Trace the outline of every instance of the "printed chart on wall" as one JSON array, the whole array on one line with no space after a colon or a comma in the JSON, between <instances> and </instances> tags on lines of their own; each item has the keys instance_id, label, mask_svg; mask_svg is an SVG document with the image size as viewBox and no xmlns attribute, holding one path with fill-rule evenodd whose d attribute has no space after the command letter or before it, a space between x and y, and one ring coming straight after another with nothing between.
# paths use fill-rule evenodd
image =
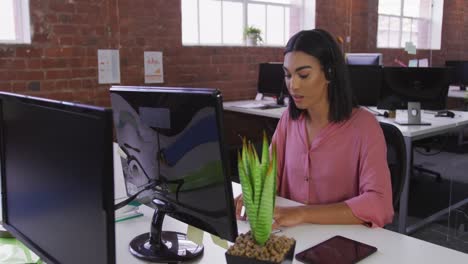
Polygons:
<instances>
[{"instance_id":1,"label":"printed chart on wall","mask_svg":"<svg viewBox=\"0 0 468 264\"><path fill-rule=\"evenodd\" d=\"M163 58L162 52L146 52L145 50L144 55L144 59L145 79L145 83L162 83L164 82L163 73L163 61L162 56Z\"/></svg>"},{"instance_id":2,"label":"printed chart on wall","mask_svg":"<svg viewBox=\"0 0 468 264\"><path fill-rule=\"evenodd\" d=\"M98 80L99 84L120 83L120 67L119 50L101 50L101 48L98 52Z\"/></svg>"}]
</instances>

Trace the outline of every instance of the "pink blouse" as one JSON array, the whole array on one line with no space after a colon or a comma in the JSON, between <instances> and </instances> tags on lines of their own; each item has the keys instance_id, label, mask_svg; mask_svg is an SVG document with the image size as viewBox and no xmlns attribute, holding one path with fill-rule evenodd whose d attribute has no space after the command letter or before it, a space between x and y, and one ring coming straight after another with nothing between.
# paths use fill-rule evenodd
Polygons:
<instances>
[{"instance_id":1,"label":"pink blouse","mask_svg":"<svg viewBox=\"0 0 468 264\"><path fill-rule=\"evenodd\" d=\"M289 115L289 111L284 112L278 124L272 140L276 145L277 149L278 169L278 195L305 204L326 204L344 202L349 206L355 216L374 227L381 227L392 221L393 215L391 180L386 157L386 145L382 130L374 116L362 108L354 109L349 120L338 123L330 123L320 131L309 146L305 118L303 114L296 120L292 120Z\"/></svg>"}]
</instances>

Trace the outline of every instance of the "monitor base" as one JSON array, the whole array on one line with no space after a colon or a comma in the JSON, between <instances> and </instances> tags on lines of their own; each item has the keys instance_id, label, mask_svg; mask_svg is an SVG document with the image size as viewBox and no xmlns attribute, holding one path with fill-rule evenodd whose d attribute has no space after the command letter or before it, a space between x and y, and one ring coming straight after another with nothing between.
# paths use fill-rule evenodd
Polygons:
<instances>
[{"instance_id":1,"label":"monitor base","mask_svg":"<svg viewBox=\"0 0 468 264\"><path fill-rule=\"evenodd\" d=\"M412 121L411 123L406 121L407 122L403 121L395 121L393 122L399 125L406 126L430 126L431 124L432 123L425 122L413 123Z\"/></svg>"},{"instance_id":2,"label":"monitor base","mask_svg":"<svg viewBox=\"0 0 468 264\"><path fill-rule=\"evenodd\" d=\"M167 231L162 231L162 225L166 213L175 211L169 203L155 198L152 202L156 207L152 219L150 232L142 234L136 237L130 242L129 249L131 254L140 259L152 262L176 263L182 261L191 260L202 255L204 249L202 245L199 245L187 239L187 236L183 233Z\"/></svg>"},{"instance_id":3,"label":"monitor base","mask_svg":"<svg viewBox=\"0 0 468 264\"><path fill-rule=\"evenodd\" d=\"M130 243L130 247L129 247L131 254L138 258L146 261L167 263L185 261L196 258L202 255L204 249L202 245L199 245L187 239L186 235L178 232L162 231L161 237L162 243L162 247L155 246L150 241L150 233L141 234L133 239Z\"/></svg>"}]
</instances>

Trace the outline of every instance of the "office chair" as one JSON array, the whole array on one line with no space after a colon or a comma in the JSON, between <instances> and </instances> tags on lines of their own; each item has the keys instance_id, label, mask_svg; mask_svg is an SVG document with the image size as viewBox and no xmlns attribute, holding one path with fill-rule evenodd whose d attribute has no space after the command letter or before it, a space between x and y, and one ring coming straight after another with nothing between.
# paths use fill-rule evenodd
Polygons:
<instances>
[{"instance_id":1,"label":"office chair","mask_svg":"<svg viewBox=\"0 0 468 264\"><path fill-rule=\"evenodd\" d=\"M397 209L402 189L403 191L404 177L406 170L406 153L405 144L403 136L401 132L398 128L391 124L379 122L383 132L385 139L387 147L387 161L391 176L392 192L393 206Z\"/></svg>"}]
</instances>

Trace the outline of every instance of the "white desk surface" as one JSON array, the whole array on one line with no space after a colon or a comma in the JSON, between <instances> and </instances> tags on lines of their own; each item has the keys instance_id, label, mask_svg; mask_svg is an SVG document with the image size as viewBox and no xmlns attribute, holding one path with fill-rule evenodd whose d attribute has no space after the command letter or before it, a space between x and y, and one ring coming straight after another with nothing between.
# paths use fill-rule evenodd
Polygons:
<instances>
[{"instance_id":1,"label":"white desk surface","mask_svg":"<svg viewBox=\"0 0 468 264\"><path fill-rule=\"evenodd\" d=\"M378 251L359 263L429 263L468 263L468 255L460 252L433 244L381 228L370 228L359 225L331 225L327 226L308 224L286 229L279 233L296 239L296 245L295 254L333 236L340 235L378 247ZM148 263L131 256L128 249L129 242L136 236L149 231L153 210L145 206L140 207L145 216L116 223L116 258L118 264ZM203 243L205 247L204 256L190 263L226 263L224 254L226 250L214 244L209 234L205 232ZM115 188L117 199L125 192L121 167L119 158L115 158ZM163 230L186 232L187 225L166 215L163 225ZM297 203L277 196L277 204L282 206L297 205ZM243 221L237 221L240 234L249 230L248 224ZM239 184L233 183L234 196L241 192ZM300 263L294 260L294 263Z\"/></svg>"},{"instance_id":2,"label":"white desk surface","mask_svg":"<svg viewBox=\"0 0 468 264\"><path fill-rule=\"evenodd\" d=\"M455 118L445 117L434 117L434 114L423 111L422 118L423 121L429 122L433 125L427 126L418 126L412 125L408 126L400 125L394 123L395 120L391 118L387 118L380 116L376 116L377 120L383 122L390 123L398 127L399 129L405 137L412 137L417 138L424 136L428 136L434 133L440 134L441 131L449 131L461 126L468 125L468 112L460 111L451 111L455 113ZM260 101L250 100L244 100L240 101L228 101L223 103L224 110L274 118L280 118L282 114L288 108L284 107L271 109L245 108L240 106L257 102L258 103ZM406 115L406 110L397 110L397 117ZM377 110L374 106L369 108L382 113L383 113L383 110ZM262 103L269 103L268 100Z\"/></svg>"},{"instance_id":3,"label":"white desk surface","mask_svg":"<svg viewBox=\"0 0 468 264\"><path fill-rule=\"evenodd\" d=\"M449 89L448 93L448 97L455 98L459 98L461 99L468 98L468 91L461 91L459 87L457 86L450 86Z\"/></svg>"}]
</instances>

